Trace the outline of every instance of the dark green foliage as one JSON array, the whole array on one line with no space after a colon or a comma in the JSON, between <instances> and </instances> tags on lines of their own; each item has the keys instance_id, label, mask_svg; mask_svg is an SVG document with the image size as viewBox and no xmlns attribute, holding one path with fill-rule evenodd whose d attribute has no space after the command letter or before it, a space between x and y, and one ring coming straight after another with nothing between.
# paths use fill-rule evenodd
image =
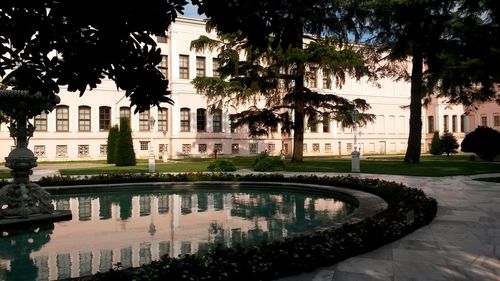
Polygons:
<instances>
[{"instance_id":1,"label":"dark green foliage","mask_svg":"<svg viewBox=\"0 0 500 281\"><path fill-rule=\"evenodd\" d=\"M464 152L470 152L474 153L484 160L489 161L493 161L497 155L500 155L500 133L492 128L487 127L479 126L474 131L467 134L461 144L461 150Z\"/></svg>"},{"instance_id":2,"label":"dark green foliage","mask_svg":"<svg viewBox=\"0 0 500 281\"><path fill-rule=\"evenodd\" d=\"M127 96L138 111L148 109L151 104L155 105L161 102L170 102L168 87L168 82L157 68L161 60L160 50L150 35L165 35L171 22L177 17L177 13L182 11L186 0L155 1L151 0L113 2L103 6L99 0L73 1L54 1L50 0L28 1L2 0L0 6L0 76L5 77L3 83L17 89L39 92L52 98L59 92L59 86L65 86L70 92L78 91L81 95L88 89L96 88L105 77L115 81L117 87L125 91Z\"/></svg>"},{"instance_id":3,"label":"dark green foliage","mask_svg":"<svg viewBox=\"0 0 500 281\"><path fill-rule=\"evenodd\" d=\"M235 171L236 169L233 163L227 160L223 159L217 159L212 161L211 161L207 168L208 171L215 172L228 172Z\"/></svg>"},{"instance_id":4,"label":"dark green foliage","mask_svg":"<svg viewBox=\"0 0 500 281\"><path fill-rule=\"evenodd\" d=\"M144 174L142 175L127 175L97 176L78 181L78 184L90 184L94 182L105 182L109 180L135 182L170 181L205 181L209 180L237 182L237 181L266 182L272 181L317 184L350 188L373 193L384 199L388 204L388 208L363 221L338 227L290 237L280 241L267 242L258 246L229 248L218 248L201 255L185 255L177 257L162 257L160 261L156 261L138 268L115 270L94 275L90 280L226 280L272 280L329 265L353 256L370 251L400 238L427 224L436 216L437 202L419 189L407 187L401 184L374 179L347 177L327 177L307 176L287 177L277 174L265 175L198 174L154 175ZM61 186L64 181L62 176L56 179L46 178L39 183L45 185L51 183ZM50 192L64 192L64 189L57 189ZM70 184L76 184L72 178Z\"/></svg>"},{"instance_id":5,"label":"dark green foliage","mask_svg":"<svg viewBox=\"0 0 500 281\"><path fill-rule=\"evenodd\" d=\"M439 133L438 131L435 131L433 135L433 136L431 144L430 153L433 155L441 155L443 152L441 148L441 145Z\"/></svg>"},{"instance_id":6,"label":"dark green foliage","mask_svg":"<svg viewBox=\"0 0 500 281\"><path fill-rule=\"evenodd\" d=\"M441 135L440 140L441 147L441 151L447 154L448 157L451 153L457 153L457 149L459 145L456 138L453 134L449 132L445 132L445 133Z\"/></svg>"},{"instance_id":7,"label":"dark green foliage","mask_svg":"<svg viewBox=\"0 0 500 281\"><path fill-rule=\"evenodd\" d=\"M128 118L120 118L120 128L115 150L115 162L116 166L132 166L136 165L136 160L131 131Z\"/></svg>"},{"instance_id":8,"label":"dark green foliage","mask_svg":"<svg viewBox=\"0 0 500 281\"><path fill-rule=\"evenodd\" d=\"M117 142L119 135L119 129L118 125L116 125L111 128L110 129L108 133L107 144L107 163L110 164L114 164L115 162L115 154Z\"/></svg>"},{"instance_id":9,"label":"dark green foliage","mask_svg":"<svg viewBox=\"0 0 500 281\"><path fill-rule=\"evenodd\" d=\"M264 156L257 161L254 166L254 170L263 172L264 171L280 171L284 170L285 166L283 161L277 156Z\"/></svg>"}]
</instances>

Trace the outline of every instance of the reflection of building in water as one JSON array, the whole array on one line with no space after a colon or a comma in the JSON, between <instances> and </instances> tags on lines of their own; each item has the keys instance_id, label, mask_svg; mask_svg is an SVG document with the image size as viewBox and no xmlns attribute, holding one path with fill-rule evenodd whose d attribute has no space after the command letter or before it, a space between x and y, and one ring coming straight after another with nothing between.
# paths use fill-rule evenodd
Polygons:
<instances>
[{"instance_id":1,"label":"reflection of building in water","mask_svg":"<svg viewBox=\"0 0 500 281\"><path fill-rule=\"evenodd\" d=\"M226 246L265 238L276 239L287 235L299 215L307 221L313 217L322 216L323 211L343 210L345 205L332 199L314 199L303 197L299 200L279 195L269 195L265 198L247 194L206 193L171 195L164 194L150 195L146 194L137 196L112 194L99 197L81 196L76 198L55 200L56 209L71 208L74 218L70 221L58 223L50 236L52 243L47 244L41 249L30 254L38 270L38 280L50 280L89 275L101 271L107 271L119 262L124 267L138 266L149 263L166 254L174 256L208 250L213 243L220 243ZM309 213L298 214L298 209L304 210ZM297 200L303 207L296 209ZM267 220L266 215L276 219ZM312 210L317 215L310 215Z\"/></svg>"}]
</instances>

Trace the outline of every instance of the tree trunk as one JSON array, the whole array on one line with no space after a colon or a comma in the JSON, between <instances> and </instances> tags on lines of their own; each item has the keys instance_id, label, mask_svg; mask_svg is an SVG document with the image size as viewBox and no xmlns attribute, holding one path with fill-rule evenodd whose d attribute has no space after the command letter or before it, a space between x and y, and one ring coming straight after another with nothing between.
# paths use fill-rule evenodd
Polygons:
<instances>
[{"instance_id":1,"label":"tree trunk","mask_svg":"<svg viewBox=\"0 0 500 281\"><path fill-rule=\"evenodd\" d=\"M295 100L294 111L294 138L293 149L292 162L303 162L303 153L304 135L304 131L305 107L304 100L300 94L299 97ZM304 63L297 63L297 78L295 78L295 91L302 92L304 87L305 66Z\"/></svg>"},{"instance_id":2,"label":"tree trunk","mask_svg":"<svg viewBox=\"0 0 500 281\"><path fill-rule=\"evenodd\" d=\"M422 127L422 88L423 54L419 47L414 47L413 54L412 63L411 86L410 118L410 127L408 139L408 145L404 161L408 163L419 163L421 151Z\"/></svg>"}]
</instances>

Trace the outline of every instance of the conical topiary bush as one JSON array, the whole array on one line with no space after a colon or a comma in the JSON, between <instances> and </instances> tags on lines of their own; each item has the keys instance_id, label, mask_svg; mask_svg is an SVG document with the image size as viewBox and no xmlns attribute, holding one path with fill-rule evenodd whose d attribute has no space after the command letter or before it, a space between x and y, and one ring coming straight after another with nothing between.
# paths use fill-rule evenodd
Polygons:
<instances>
[{"instance_id":1,"label":"conical topiary bush","mask_svg":"<svg viewBox=\"0 0 500 281\"><path fill-rule=\"evenodd\" d=\"M133 144L132 136L128 118L120 118L120 128L117 142L115 150L115 162L116 166L132 166L136 165L136 159Z\"/></svg>"}]
</instances>

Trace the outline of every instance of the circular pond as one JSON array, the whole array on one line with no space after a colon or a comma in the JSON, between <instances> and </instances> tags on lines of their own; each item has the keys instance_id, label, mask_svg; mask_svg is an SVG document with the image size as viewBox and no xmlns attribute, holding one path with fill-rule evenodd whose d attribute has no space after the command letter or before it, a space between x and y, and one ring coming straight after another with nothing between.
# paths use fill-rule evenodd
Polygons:
<instances>
[{"instance_id":1,"label":"circular pond","mask_svg":"<svg viewBox=\"0 0 500 281\"><path fill-rule=\"evenodd\" d=\"M62 190L52 197L56 210L71 210L74 218L70 221L52 223L32 229L14 230L3 230L0 239L0 280L53 280L82 276L107 271L119 262L124 267L135 267L153 261L166 254L173 256L203 252L218 244L226 246L259 244L263 241L280 239L294 234L328 226L346 219L356 208L356 200L349 196L312 189L293 187L286 188L259 184L258 188L246 185L206 184L175 184L143 186L132 185L120 188L116 186L94 189L85 187Z\"/></svg>"}]
</instances>

